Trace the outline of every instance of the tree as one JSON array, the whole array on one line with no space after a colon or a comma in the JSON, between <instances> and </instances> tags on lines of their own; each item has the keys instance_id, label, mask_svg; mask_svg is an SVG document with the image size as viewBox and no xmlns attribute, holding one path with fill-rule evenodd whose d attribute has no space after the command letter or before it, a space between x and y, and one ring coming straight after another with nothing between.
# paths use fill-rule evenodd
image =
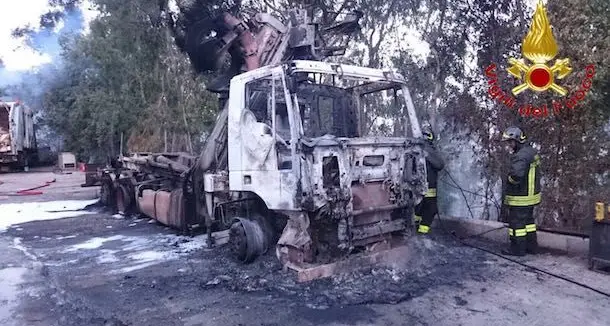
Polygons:
<instances>
[{"instance_id":1,"label":"tree","mask_svg":"<svg viewBox=\"0 0 610 326\"><path fill-rule=\"evenodd\" d=\"M95 2L103 13L91 23L90 34L65 40L63 45L66 68L62 73L63 78L54 85L46 98L45 120L57 130L62 130L67 143L67 147L85 156L94 155L117 155L122 139L126 146L125 150L145 151L180 150L193 152L200 141L200 135L212 120L216 101L204 90L202 77L196 78L191 74L189 64L185 56L177 50L167 28L160 19L160 8L157 3L142 0L126 3L114 0L100 0Z\"/></svg>"}]
</instances>

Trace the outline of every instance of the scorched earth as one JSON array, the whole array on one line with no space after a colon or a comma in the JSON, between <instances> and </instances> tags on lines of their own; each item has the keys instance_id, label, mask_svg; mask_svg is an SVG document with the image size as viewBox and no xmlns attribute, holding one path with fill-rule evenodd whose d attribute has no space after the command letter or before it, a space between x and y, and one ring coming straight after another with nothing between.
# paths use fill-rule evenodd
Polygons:
<instances>
[{"instance_id":1,"label":"scorched earth","mask_svg":"<svg viewBox=\"0 0 610 326\"><path fill-rule=\"evenodd\" d=\"M564 281L556 279L464 245L438 227L431 237L408 237L409 254L388 267L373 267L306 283L297 283L293 274L282 270L273 254L269 253L250 265L243 265L232 260L226 247L205 248L205 235L190 237L176 235L170 230L146 218L113 215L96 206L94 200L56 201L64 195L49 196L37 200L9 197L0 202L0 247L3 253L0 259L0 325L348 325L513 325L520 323L535 325L607 325L610 318L610 303L607 297ZM583 280L610 292L607 276L588 271L584 258L555 256L548 253L521 259L528 263ZM487 247L496 250L497 244L483 243Z\"/></svg>"}]
</instances>

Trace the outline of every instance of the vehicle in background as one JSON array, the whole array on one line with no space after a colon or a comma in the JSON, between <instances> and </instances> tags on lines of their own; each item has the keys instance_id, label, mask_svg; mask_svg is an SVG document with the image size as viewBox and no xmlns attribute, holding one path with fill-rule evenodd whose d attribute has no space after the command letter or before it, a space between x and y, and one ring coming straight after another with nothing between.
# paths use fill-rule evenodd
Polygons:
<instances>
[{"instance_id":1,"label":"vehicle in background","mask_svg":"<svg viewBox=\"0 0 610 326\"><path fill-rule=\"evenodd\" d=\"M17 101L0 101L0 170L5 171L9 171L13 169L23 170L32 165L37 163L38 158L37 145L33 120L33 112L28 106L21 102Z\"/></svg>"}]
</instances>

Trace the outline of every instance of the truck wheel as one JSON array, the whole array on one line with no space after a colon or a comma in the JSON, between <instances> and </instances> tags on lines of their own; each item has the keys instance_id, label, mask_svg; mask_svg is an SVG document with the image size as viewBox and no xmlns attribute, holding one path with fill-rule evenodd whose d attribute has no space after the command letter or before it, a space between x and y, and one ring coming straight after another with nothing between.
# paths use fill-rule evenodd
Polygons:
<instances>
[{"instance_id":1,"label":"truck wheel","mask_svg":"<svg viewBox=\"0 0 610 326\"><path fill-rule=\"evenodd\" d=\"M115 201L114 186L112 180L109 178L102 177L101 183L100 198L101 203L106 206L110 207L115 210Z\"/></svg>"},{"instance_id":2,"label":"truck wheel","mask_svg":"<svg viewBox=\"0 0 610 326\"><path fill-rule=\"evenodd\" d=\"M260 224L256 221L249 220L244 218L236 218L230 229L229 238L229 242L231 246L231 250L234 257L239 261L243 263L250 263L268 250L268 236L263 231L263 229Z\"/></svg>"},{"instance_id":3,"label":"truck wheel","mask_svg":"<svg viewBox=\"0 0 610 326\"><path fill-rule=\"evenodd\" d=\"M135 205L135 201L133 199L133 193L132 189L128 186L123 184L121 184L117 187L115 195L118 212L124 215L128 215L132 213Z\"/></svg>"}]
</instances>

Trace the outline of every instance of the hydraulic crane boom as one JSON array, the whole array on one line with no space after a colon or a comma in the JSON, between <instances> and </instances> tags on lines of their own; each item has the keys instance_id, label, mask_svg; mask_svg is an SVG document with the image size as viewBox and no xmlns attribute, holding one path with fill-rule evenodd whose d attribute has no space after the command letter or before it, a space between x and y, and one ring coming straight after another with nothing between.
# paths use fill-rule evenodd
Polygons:
<instances>
[{"instance_id":1,"label":"hydraulic crane boom","mask_svg":"<svg viewBox=\"0 0 610 326\"><path fill-rule=\"evenodd\" d=\"M206 19L191 26L186 32L186 51L197 69L201 71L220 71L224 62L231 61L230 67L209 86L208 90L219 93L227 91L228 82L234 75L268 65L274 65L286 60L313 60L320 61L329 56L340 55L344 53L350 35L359 28L358 20L363 16L359 10L345 15L342 20L326 25L316 22L313 16L315 10L311 7L304 9L297 8L288 10L285 14L285 22L268 13L257 13L250 19L241 19L228 12L224 12L217 17ZM340 44L332 44L340 39Z\"/></svg>"}]
</instances>

